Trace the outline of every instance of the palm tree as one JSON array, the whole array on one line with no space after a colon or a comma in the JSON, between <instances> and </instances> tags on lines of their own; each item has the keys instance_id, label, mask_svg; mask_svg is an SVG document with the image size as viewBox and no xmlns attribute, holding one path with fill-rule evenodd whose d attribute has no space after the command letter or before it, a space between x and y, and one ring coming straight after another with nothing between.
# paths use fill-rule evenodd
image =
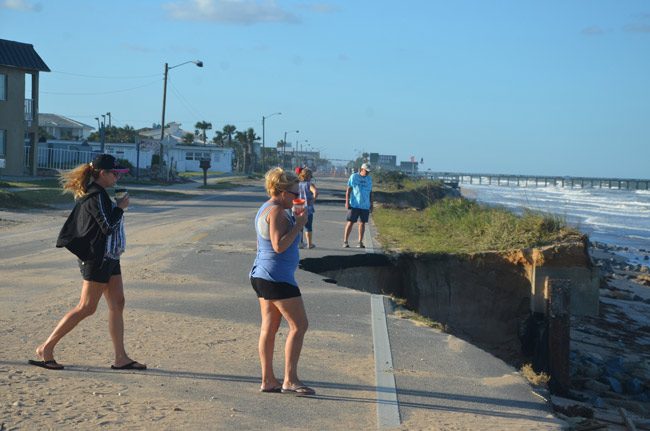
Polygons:
<instances>
[{"instance_id":1,"label":"palm tree","mask_svg":"<svg viewBox=\"0 0 650 431\"><path fill-rule=\"evenodd\" d=\"M225 136L223 132L222 131L218 131L215 134L214 138L213 136L213 142L216 146L220 147L224 147L224 140Z\"/></svg>"},{"instance_id":2,"label":"palm tree","mask_svg":"<svg viewBox=\"0 0 650 431\"><path fill-rule=\"evenodd\" d=\"M222 129L224 137L227 137L227 147L233 148L235 155L235 168L238 172L240 169L241 149L241 145L237 142L233 143L233 136L236 131L236 126L227 124Z\"/></svg>"},{"instance_id":3,"label":"palm tree","mask_svg":"<svg viewBox=\"0 0 650 431\"><path fill-rule=\"evenodd\" d=\"M260 139L255 133L254 128L249 128L244 132L236 132L236 140L241 144L242 148L242 159L243 165L242 169L244 173L249 173L252 169L252 156L253 158L252 149L253 145L256 139Z\"/></svg>"},{"instance_id":4,"label":"palm tree","mask_svg":"<svg viewBox=\"0 0 650 431\"><path fill-rule=\"evenodd\" d=\"M195 124L195 128L202 131L202 139L205 146L207 143L206 130L211 130L213 125L209 122L204 121L200 121Z\"/></svg>"},{"instance_id":5,"label":"palm tree","mask_svg":"<svg viewBox=\"0 0 650 431\"><path fill-rule=\"evenodd\" d=\"M256 134L253 128L248 128L245 133L246 137L246 141L248 145L247 148L250 157L249 170L252 172L255 168L256 163L255 162L255 154L253 151L253 146L256 140L261 139Z\"/></svg>"}]
</instances>

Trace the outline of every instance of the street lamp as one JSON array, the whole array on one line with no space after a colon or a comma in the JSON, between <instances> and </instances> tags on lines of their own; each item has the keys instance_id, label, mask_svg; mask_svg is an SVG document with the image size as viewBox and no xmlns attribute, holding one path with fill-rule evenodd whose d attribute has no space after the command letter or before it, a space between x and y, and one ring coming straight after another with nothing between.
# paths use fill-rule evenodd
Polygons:
<instances>
[{"instance_id":1,"label":"street lamp","mask_svg":"<svg viewBox=\"0 0 650 431\"><path fill-rule=\"evenodd\" d=\"M283 152L283 158L282 163L283 161L283 166L284 168L286 152L287 139L286 141L287 135L287 133L294 133L298 134L299 132L299 130L294 130L296 131L285 131L284 134L284 138L283 143L284 141Z\"/></svg>"},{"instance_id":2,"label":"street lamp","mask_svg":"<svg viewBox=\"0 0 650 431\"><path fill-rule=\"evenodd\" d=\"M275 115L280 115L283 113L279 112L277 112L266 116L262 116L262 125L263 131L262 142L263 146L262 153L262 163L263 171L266 172L265 155L265 119Z\"/></svg>"},{"instance_id":3,"label":"street lamp","mask_svg":"<svg viewBox=\"0 0 650 431\"><path fill-rule=\"evenodd\" d=\"M161 126L160 149L160 163L162 166L163 158L163 145L165 126L166 95L168 71L172 69L186 64L193 63L198 67L203 67L203 62L199 60L193 60L184 62L171 67L168 66L168 63L165 63L164 68L164 84L163 95L162 118Z\"/></svg>"}]
</instances>

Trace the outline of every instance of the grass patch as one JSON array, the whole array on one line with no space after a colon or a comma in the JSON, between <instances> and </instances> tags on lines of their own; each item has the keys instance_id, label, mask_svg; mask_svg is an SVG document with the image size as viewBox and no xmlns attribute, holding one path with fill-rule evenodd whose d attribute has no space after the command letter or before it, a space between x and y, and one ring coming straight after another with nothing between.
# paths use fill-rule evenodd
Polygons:
<instances>
[{"instance_id":1,"label":"grass patch","mask_svg":"<svg viewBox=\"0 0 650 431\"><path fill-rule=\"evenodd\" d=\"M394 313L398 318L411 320L418 326L424 326L440 330L441 331L446 332L447 326L439 322L434 321L419 314L415 312L408 310L404 309L402 310L398 310Z\"/></svg>"},{"instance_id":2,"label":"grass patch","mask_svg":"<svg viewBox=\"0 0 650 431\"><path fill-rule=\"evenodd\" d=\"M0 190L0 208L11 209L46 208L51 205L69 203L73 203L73 198L69 195L63 195L59 189L36 189L34 190L23 190L15 192L3 190Z\"/></svg>"},{"instance_id":3,"label":"grass patch","mask_svg":"<svg viewBox=\"0 0 650 431\"><path fill-rule=\"evenodd\" d=\"M117 186L124 185L145 185L166 186L170 186L176 184L172 182L167 182L162 180L156 179L146 178L138 179L128 176L130 177L124 177L120 178Z\"/></svg>"},{"instance_id":4,"label":"grass patch","mask_svg":"<svg viewBox=\"0 0 650 431\"><path fill-rule=\"evenodd\" d=\"M173 191L159 190L147 190L129 189L128 192L130 197L138 199L149 199L172 200L178 200L187 199L192 197L192 195L186 193Z\"/></svg>"},{"instance_id":5,"label":"grass patch","mask_svg":"<svg viewBox=\"0 0 650 431\"><path fill-rule=\"evenodd\" d=\"M58 179L54 178L46 178L42 179L39 179L27 181L0 181L0 187L11 188L59 188L60 186Z\"/></svg>"},{"instance_id":6,"label":"grass patch","mask_svg":"<svg viewBox=\"0 0 650 431\"><path fill-rule=\"evenodd\" d=\"M204 172L201 171L197 172L183 172L178 174L179 177L186 178L190 179L203 178L203 173ZM211 171L207 174L208 178L216 176L219 176L223 174L223 172L219 172Z\"/></svg>"},{"instance_id":7,"label":"grass patch","mask_svg":"<svg viewBox=\"0 0 650 431\"><path fill-rule=\"evenodd\" d=\"M231 189L242 186L238 184L228 181L222 181L216 183L199 186L200 189L213 190L218 190Z\"/></svg>"},{"instance_id":8,"label":"grass patch","mask_svg":"<svg viewBox=\"0 0 650 431\"><path fill-rule=\"evenodd\" d=\"M531 384L539 386L546 386L550 379L549 375L545 373L536 373L533 369L531 364L524 364L520 370L522 374Z\"/></svg>"},{"instance_id":9,"label":"grass patch","mask_svg":"<svg viewBox=\"0 0 650 431\"><path fill-rule=\"evenodd\" d=\"M373 218L378 228L380 240L385 245L408 251L424 253L467 253L487 251L499 251L542 246L571 238L580 238L581 234L576 230L568 228L564 220L556 216L529 211L519 216L504 208L486 206L463 198L444 198L421 211L378 208L373 213Z\"/></svg>"}]
</instances>

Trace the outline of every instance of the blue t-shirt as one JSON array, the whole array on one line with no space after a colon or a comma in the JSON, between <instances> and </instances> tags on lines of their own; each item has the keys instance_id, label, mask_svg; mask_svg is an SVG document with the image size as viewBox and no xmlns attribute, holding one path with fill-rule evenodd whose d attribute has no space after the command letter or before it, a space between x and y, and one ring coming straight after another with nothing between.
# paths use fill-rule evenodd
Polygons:
<instances>
[{"instance_id":1,"label":"blue t-shirt","mask_svg":"<svg viewBox=\"0 0 650 431\"><path fill-rule=\"evenodd\" d=\"M370 194L372 190L372 180L370 175L363 176L358 173L353 173L348 180L348 187L352 188L352 192L350 195L350 201L349 203L350 207L360 209L370 209L371 205L370 198Z\"/></svg>"}]
</instances>

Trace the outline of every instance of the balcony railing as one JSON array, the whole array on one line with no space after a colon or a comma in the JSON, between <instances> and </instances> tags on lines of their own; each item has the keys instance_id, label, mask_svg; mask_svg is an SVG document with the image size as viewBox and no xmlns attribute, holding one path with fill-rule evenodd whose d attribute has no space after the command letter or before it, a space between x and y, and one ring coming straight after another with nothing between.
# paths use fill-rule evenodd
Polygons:
<instances>
[{"instance_id":1,"label":"balcony railing","mask_svg":"<svg viewBox=\"0 0 650 431\"><path fill-rule=\"evenodd\" d=\"M24 106L25 120L29 122L33 120L33 100L31 99L25 99L24 102Z\"/></svg>"}]
</instances>

